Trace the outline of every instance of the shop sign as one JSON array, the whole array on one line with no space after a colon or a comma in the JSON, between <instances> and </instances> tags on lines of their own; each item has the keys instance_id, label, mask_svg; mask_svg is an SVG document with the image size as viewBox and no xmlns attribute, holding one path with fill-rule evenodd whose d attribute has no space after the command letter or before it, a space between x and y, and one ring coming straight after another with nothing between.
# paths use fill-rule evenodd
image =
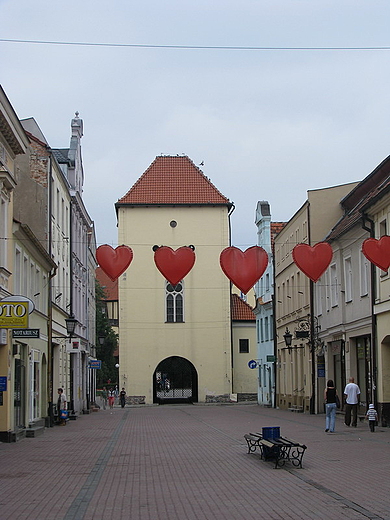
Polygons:
<instances>
[{"instance_id":1,"label":"shop sign","mask_svg":"<svg viewBox=\"0 0 390 520\"><path fill-rule=\"evenodd\" d=\"M0 328L24 328L24 329L28 327L29 309L28 307L29 305L27 301L14 302L1 300L0 303Z\"/></svg>"},{"instance_id":2,"label":"shop sign","mask_svg":"<svg viewBox=\"0 0 390 520\"><path fill-rule=\"evenodd\" d=\"M28 328L24 329L13 329L12 332L12 337L15 338L37 338L37 340L40 336L40 329L31 329Z\"/></svg>"}]
</instances>

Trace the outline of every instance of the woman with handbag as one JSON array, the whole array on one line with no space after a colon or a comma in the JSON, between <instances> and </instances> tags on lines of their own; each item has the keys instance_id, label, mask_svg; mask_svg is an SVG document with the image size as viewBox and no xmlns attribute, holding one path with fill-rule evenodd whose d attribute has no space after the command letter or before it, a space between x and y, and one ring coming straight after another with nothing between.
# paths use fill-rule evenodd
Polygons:
<instances>
[{"instance_id":1,"label":"woman with handbag","mask_svg":"<svg viewBox=\"0 0 390 520\"><path fill-rule=\"evenodd\" d=\"M57 403L58 419L60 425L66 425L67 413L67 400L62 388L58 388L58 399Z\"/></svg>"},{"instance_id":2,"label":"woman with handbag","mask_svg":"<svg viewBox=\"0 0 390 520\"><path fill-rule=\"evenodd\" d=\"M333 380L327 380L327 386L324 391L324 396L326 411L326 427L325 432L334 433L335 429L336 409L340 407L340 403L336 388L335 389Z\"/></svg>"}]
</instances>

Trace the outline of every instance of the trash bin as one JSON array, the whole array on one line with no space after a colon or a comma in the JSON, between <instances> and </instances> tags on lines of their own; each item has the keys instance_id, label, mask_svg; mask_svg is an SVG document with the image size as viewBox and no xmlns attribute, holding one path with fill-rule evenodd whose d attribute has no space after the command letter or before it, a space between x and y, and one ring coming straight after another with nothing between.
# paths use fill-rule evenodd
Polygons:
<instances>
[{"instance_id":1,"label":"trash bin","mask_svg":"<svg viewBox=\"0 0 390 520\"><path fill-rule=\"evenodd\" d=\"M262 429L262 433L263 439L272 439L280 437L280 427L263 427Z\"/></svg>"},{"instance_id":2,"label":"trash bin","mask_svg":"<svg viewBox=\"0 0 390 520\"><path fill-rule=\"evenodd\" d=\"M262 427L262 433L263 439L267 440L276 438L280 437L280 427ZM275 446L271 447L263 446L263 455L265 460L268 460L277 458L279 453L279 447Z\"/></svg>"}]
</instances>

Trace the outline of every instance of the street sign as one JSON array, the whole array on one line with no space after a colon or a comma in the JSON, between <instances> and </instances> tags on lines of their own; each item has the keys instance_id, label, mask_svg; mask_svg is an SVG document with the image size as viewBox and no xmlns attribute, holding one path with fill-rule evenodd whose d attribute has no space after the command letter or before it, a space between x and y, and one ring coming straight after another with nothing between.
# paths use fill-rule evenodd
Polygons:
<instances>
[{"instance_id":1,"label":"street sign","mask_svg":"<svg viewBox=\"0 0 390 520\"><path fill-rule=\"evenodd\" d=\"M40 329L12 329L12 337L15 338L37 338L37 340L40 336Z\"/></svg>"},{"instance_id":2,"label":"street sign","mask_svg":"<svg viewBox=\"0 0 390 520\"><path fill-rule=\"evenodd\" d=\"M0 392L7 391L7 376L0 376Z\"/></svg>"},{"instance_id":3,"label":"street sign","mask_svg":"<svg viewBox=\"0 0 390 520\"><path fill-rule=\"evenodd\" d=\"M277 357L273 355L267 355L267 359L266 357L267 362L275 362L277 361Z\"/></svg>"},{"instance_id":4,"label":"street sign","mask_svg":"<svg viewBox=\"0 0 390 520\"><path fill-rule=\"evenodd\" d=\"M250 369L254 369L257 368L257 362L254 360L252 360L248 362L248 366Z\"/></svg>"},{"instance_id":5,"label":"street sign","mask_svg":"<svg viewBox=\"0 0 390 520\"><path fill-rule=\"evenodd\" d=\"M101 369L101 360L90 360L89 363L89 368L94 369Z\"/></svg>"}]
</instances>

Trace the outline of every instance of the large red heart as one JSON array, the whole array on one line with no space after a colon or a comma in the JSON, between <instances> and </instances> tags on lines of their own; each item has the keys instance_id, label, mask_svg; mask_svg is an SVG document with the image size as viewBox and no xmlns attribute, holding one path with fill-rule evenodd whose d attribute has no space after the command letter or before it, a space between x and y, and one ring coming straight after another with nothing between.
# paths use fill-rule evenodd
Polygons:
<instances>
[{"instance_id":1,"label":"large red heart","mask_svg":"<svg viewBox=\"0 0 390 520\"><path fill-rule=\"evenodd\" d=\"M293 249L292 254L294 262L303 273L310 278L313 282L317 282L324 272L325 272L331 261L333 256L333 250L329 243L325 242L320 242L312 247L310 245L301 243L296 245Z\"/></svg>"},{"instance_id":2,"label":"large red heart","mask_svg":"<svg viewBox=\"0 0 390 520\"><path fill-rule=\"evenodd\" d=\"M167 246L161 246L154 252L154 260L157 268L166 279L174 286L187 275L192 268L195 262L195 253L190 247L184 246L174 250Z\"/></svg>"},{"instance_id":3,"label":"large red heart","mask_svg":"<svg viewBox=\"0 0 390 520\"><path fill-rule=\"evenodd\" d=\"M375 265L384 271L388 270L390 266L390 236L385 235L378 240L374 238L369 238L365 240L362 245L362 251L366 258Z\"/></svg>"},{"instance_id":4,"label":"large red heart","mask_svg":"<svg viewBox=\"0 0 390 520\"><path fill-rule=\"evenodd\" d=\"M128 268L133 258L133 252L131 248L125 245L118 246L115 250L109 245L105 244L98 247L96 251L96 255L97 261L101 268L113 282Z\"/></svg>"},{"instance_id":5,"label":"large red heart","mask_svg":"<svg viewBox=\"0 0 390 520\"><path fill-rule=\"evenodd\" d=\"M253 287L263 274L268 264L268 256L265 250L258 246L253 246L249 248L244 252L233 246L223 249L220 255L220 264L222 269L225 274L240 291L245 294Z\"/></svg>"}]
</instances>

